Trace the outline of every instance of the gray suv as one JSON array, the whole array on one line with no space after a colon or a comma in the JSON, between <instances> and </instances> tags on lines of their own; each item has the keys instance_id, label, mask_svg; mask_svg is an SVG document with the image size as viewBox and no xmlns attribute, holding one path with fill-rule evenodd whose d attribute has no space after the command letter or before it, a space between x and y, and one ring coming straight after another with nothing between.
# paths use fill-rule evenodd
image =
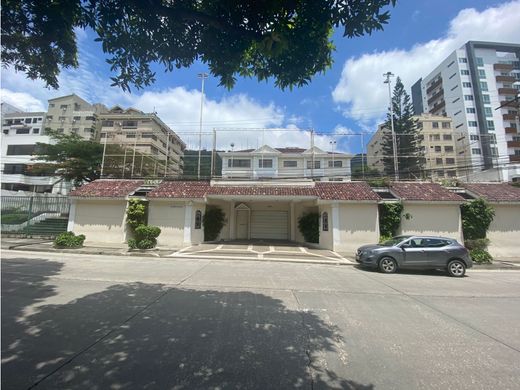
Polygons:
<instances>
[{"instance_id":1,"label":"gray suv","mask_svg":"<svg viewBox=\"0 0 520 390\"><path fill-rule=\"evenodd\" d=\"M427 236L398 236L377 245L366 245L359 248L356 254L356 261L364 266L376 268L385 273L395 273L399 268L406 269L437 269L441 268L446 270L450 276L456 277L460 277L464 276L466 268L471 268L473 264L467 249L455 240L450 238Z\"/></svg>"}]
</instances>

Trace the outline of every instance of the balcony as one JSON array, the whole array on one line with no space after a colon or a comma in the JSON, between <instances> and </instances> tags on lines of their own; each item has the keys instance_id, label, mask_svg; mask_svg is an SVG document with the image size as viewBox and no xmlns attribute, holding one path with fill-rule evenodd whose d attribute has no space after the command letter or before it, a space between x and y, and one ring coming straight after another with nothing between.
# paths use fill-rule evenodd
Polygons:
<instances>
[{"instance_id":1,"label":"balcony","mask_svg":"<svg viewBox=\"0 0 520 390\"><path fill-rule=\"evenodd\" d=\"M513 121L516 120L516 114L504 114L503 117L504 121L505 120Z\"/></svg>"},{"instance_id":2,"label":"balcony","mask_svg":"<svg viewBox=\"0 0 520 390\"><path fill-rule=\"evenodd\" d=\"M427 102L429 106L432 102L433 102L439 98L443 96L445 90L441 89L429 99L428 100Z\"/></svg>"},{"instance_id":3,"label":"balcony","mask_svg":"<svg viewBox=\"0 0 520 390\"><path fill-rule=\"evenodd\" d=\"M499 95L511 95L516 96L517 93L520 93L520 91L514 88L498 88L498 91Z\"/></svg>"},{"instance_id":4,"label":"balcony","mask_svg":"<svg viewBox=\"0 0 520 390\"><path fill-rule=\"evenodd\" d=\"M520 141L507 141L507 146L511 148L515 148L516 147L520 148Z\"/></svg>"},{"instance_id":5,"label":"balcony","mask_svg":"<svg viewBox=\"0 0 520 390\"><path fill-rule=\"evenodd\" d=\"M431 93L434 89L442 84L442 78L440 78L432 84L428 88L426 92L427 92L427 94Z\"/></svg>"},{"instance_id":6,"label":"balcony","mask_svg":"<svg viewBox=\"0 0 520 390\"><path fill-rule=\"evenodd\" d=\"M517 133L517 129L513 127L505 127L505 133L508 134L515 134Z\"/></svg>"},{"instance_id":7,"label":"balcony","mask_svg":"<svg viewBox=\"0 0 520 390\"><path fill-rule=\"evenodd\" d=\"M437 103L431 108L429 112L432 114L438 114L438 111L444 108L445 108L445 102L443 99L441 102Z\"/></svg>"},{"instance_id":8,"label":"balcony","mask_svg":"<svg viewBox=\"0 0 520 390\"><path fill-rule=\"evenodd\" d=\"M498 75L497 74L496 79L497 82L512 83L516 81L518 81L512 76L508 76Z\"/></svg>"},{"instance_id":9,"label":"balcony","mask_svg":"<svg viewBox=\"0 0 520 390\"><path fill-rule=\"evenodd\" d=\"M510 162L520 162L520 155L509 155Z\"/></svg>"},{"instance_id":10,"label":"balcony","mask_svg":"<svg viewBox=\"0 0 520 390\"><path fill-rule=\"evenodd\" d=\"M509 71L513 70L513 66L512 64L508 64L496 63L493 66L494 70L505 71Z\"/></svg>"}]
</instances>

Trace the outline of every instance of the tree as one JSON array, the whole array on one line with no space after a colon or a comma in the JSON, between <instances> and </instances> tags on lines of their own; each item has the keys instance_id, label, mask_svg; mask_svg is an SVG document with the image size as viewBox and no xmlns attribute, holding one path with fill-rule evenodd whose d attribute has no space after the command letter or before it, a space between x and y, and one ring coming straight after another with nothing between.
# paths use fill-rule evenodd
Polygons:
<instances>
[{"instance_id":1,"label":"tree","mask_svg":"<svg viewBox=\"0 0 520 390\"><path fill-rule=\"evenodd\" d=\"M411 179L421 177L425 162L424 152L421 148L422 135L419 133L418 120L413 118L413 106L409 96L405 90L400 78L398 76L394 89L391 103L393 108L393 113L394 129L396 137L398 168L400 178ZM391 128L391 114L389 110L387 115L387 119L384 125L384 132L382 146L384 156L383 159L385 174L392 177L395 173L394 169L393 146Z\"/></svg>"},{"instance_id":2,"label":"tree","mask_svg":"<svg viewBox=\"0 0 520 390\"><path fill-rule=\"evenodd\" d=\"M33 166L34 171L53 169L56 174L69 181L73 181L75 185L80 185L84 182L89 182L99 178L103 149L103 145L97 142L84 139L75 133L69 134L62 134L50 129L46 129L46 135L50 136L52 143L48 144L44 143L38 143L35 152L35 159L44 163L38 163Z\"/></svg>"},{"instance_id":3,"label":"tree","mask_svg":"<svg viewBox=\"0 0 520 390\"><path fill-rule=\"evenodd\" d=\"M2 57L4 64L24 72L32 79L43 79L49 87L57 88L60 68L77 67L77 40L75 28L90 28L96 33L113 71L113 84L127 90L133 85L139 89L156 81L152 65L159 64L169 72L175 68L188 67L198 60L206 64L212 74L220 79L220 84L229 88L233 86L238 75L263 80L273 77L278 88L307 85L313 75L323 72L331 66L334 47L332 37L335 28L343 27L343 37L358 37L383 29L390 16L386 8L395 6L396 0L301 0L279 1L255 0L203 0L199 1L173 0L59 0L47 1L20 0L4 0L2 4Z\"/></svg>"},{"instance_id":4,"label":"tree","mask_svg":"<svg viewBox=\"0 0 520 390\"><path fill-rule=\"evenodd\" d=\"M381 177L381 174L377 169L369 167L365 164L364 167L358 166L352 169L351 175L351 179L353 180L357 180L372 179Z\"/></svg>"}]
</instances>

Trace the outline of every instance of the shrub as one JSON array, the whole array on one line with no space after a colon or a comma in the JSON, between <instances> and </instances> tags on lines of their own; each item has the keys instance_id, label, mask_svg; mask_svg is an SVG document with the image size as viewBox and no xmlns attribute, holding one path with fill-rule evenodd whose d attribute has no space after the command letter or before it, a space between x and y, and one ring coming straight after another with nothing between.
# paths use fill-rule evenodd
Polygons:
<instances>
[{"instance_id":1,"label":"shrub","mask_svg":"<svg viewBox=\"0 0 520 390\"><path fill-rule=\"evenodd\" d=\"M205 213L203 217L204 237L204 241L213 241L217 239L223 227L226 223L226 219L223 210L219 207L211 206L207 208Z\"/></svg>"},{"instance_id":2,"label":"shrub","mask_svg":"<svg viewBox=\"0 0 520 390\"><path fill-rule=\"evenodd\" d=\"M393 237L390 235L381 235L379 241L379 243L382 243L386 241L391 239Z\"/></svg>"},{"instance_id":3,"label":"shrub","mask_svg":"<svg viewBox=\"0 0 520 390\"><path fill-rule=\"evenodd\" d=\"M56 237L54 241L54 246L58 248L77 248L82 246L84 241L86 237L83 235L76 235L72 232L63 232Z\"/></svg>"},{"instance_id":4,"label":"shrub","mask_svg":"<svg viewBox=\"0 0 520 390\"><path fill-rule=\"evenodd\" d=\"M150 249L155 247L157 243L156 238L160 235L161 231L160 227L145 225L140 225L135 228L135 238L128 240L127 243L130 249Z\"/></svg>"},{"instance_id":5,"label":"shrub","mask_svg":"<svg viewBox=\"0 0 520 390\"><path fill-rule=\"evenodd\" d=\"M492 257L487 250L483 249L474 249L470 250L470 256L473 261L474 262L478 264L484 264L491 263L493 259Z\"/></svg>"},{"instance_id":6,"label":"shrub","mask_svg":"<svg viewBox=\"0 0 520 390\"><path fill-rule=\"evenodd\" d=\"M489 245L489 239L485 238L481 239L465 240L464 243L465 247L470 250L478 249L479 250L486 250L488 245Z\"/></svg>"},{"instance_id":7,"label":"shrub","mask_svg":"<svg viewBox=\"0 0 520 390\"><path fill-rule=\"evenodd\" d=\"M311 243L319 243L319 213L315 212L312 212L305 214L298 219L298 228L303 236L305 241Z\"/></svg>"},{"instance_id":8,"label":"shrub","mask_svg":"<svg viewBox=\"0 0 520 390\"><path fill-rule=\"evenodd\" d=\"M127 222L129 226L133 229L137 228L140 225L145 225L147 217L147 202L140 199L131 199L128 201L127 216Z\"/></svg>"},{"instance_id":9,"label":"shrub","mask_svg":"<svg viewBox=\"0 0 520 390\"><path fill-rule=\"evenodd\" d=\"M478 199L461 205L461 212L463 232L465 240L469 240L482 239L486 238L486 234L490 224L494 217L495 213L493 208L483 199Z\"/></svg>"},{"instance_id":10,"label":"shrub","mask_svg":"<svg viewBox=\"0 0 520 390\"><path fill-rule=\"evenodd\" d=\"M383 237L391 237L395 236L400 225L401 221L401 214L403 210L403 206L402 203L383 203L379 205L379 225L380 235Z\"/></svg>"}]
</instances>

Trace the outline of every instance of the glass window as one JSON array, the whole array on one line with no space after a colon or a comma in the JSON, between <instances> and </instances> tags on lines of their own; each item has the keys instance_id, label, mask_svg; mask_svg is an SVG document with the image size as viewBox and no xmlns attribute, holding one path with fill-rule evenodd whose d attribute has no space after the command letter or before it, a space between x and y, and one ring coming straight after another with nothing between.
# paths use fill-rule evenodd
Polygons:
<instances>
[{"instance_id":1,"label":"glass window","mask_svg":"<svg viewBox=\"0 0 520 390\"><path fill-rule=\"evenodd\" d=\"M469 75L469 73L470 75L469 70L461 70L461 75Z\"/></svg>"},{"instance_id":2,"label":"glass window","mask_svg":"<svg viewBox=\"0 0 520 390\"><path fill-rule=\"evenodd\" d=\"M122 127L127 128L137 128L138 122L134 120L125 120L127 121L122 121Z\"/></svg>"},{"instance_id":3,"label":"glass window","mask_svg":"<svg viewBox=\"0 0 520 390\"><path fill-rule=\"evenodd\" d=\"M436 164L438 165L442 165L443 163L443 159L441 158L436 158Z\"/></svg>"},{"instance_id":4,"label":"glass window","mask_svg":"<svg viewBox=\"0 0 520 390\"><path fill-rule=\"evenodd\" d=\"M473 95L464 95L464 100L467 101L472 101L474 100Z\"/></svg>"},{"instance_id":5,"label":"glass window","mask_svg":"<svg viewBox=\"0 0 520 390\"><path fill-rule=\"evenodd\" d=\"M32 118L26 118L25 121L26 124L30 124L32 120L30 119Z\"/></svg>"},{"instance_id":6,"label":"glass window","mask_svg":"<svg viewBox=\"0 0 520 390\"><path fill-rule=\"evenodd\" d=\"M446 158L446 164L451 164L451 165L455 164L455 159L453 158Z\"/></svg>"},{"instance_id":7,"label":"glass window","mask_svg":"<svg viewBox=\"0 0 520 390\"><path fill-rule=\"evenodd\" d=\"M29 134L30 132L30 128L21 128L16 130L16 134Z\"/></svg>"},{"instance_id":8,"label":"glass window","mask_svg":"<svg viewBox=\"0 0 520 390\"><path fill-rule=\"evenodd\" d=\"M283 167L288 168L297 167L297 161L289 160L285 161L283 161Z\"/></svg>"},{"instance_id":9,"label":"glass window","mask_svg":"<svg viewBox=\"0 0 520 390\"><path fill-rule=\"evenodd\" d=\"M439 128L439 123L437 122L432 122L432 128L436 128L435 129Z\"/></svg>"},{"instance_id":10,"label":"glass window","mask_svg":"<svg viewBox=\"0 0 520 390\"><path fill-rule=\"evenodd\" d=\"M477 122L475 121L468 121L468 126L471 127L477 127Z\"/></svg>"},{"instance_id":11,"label":"glass window","mask_svg":"<svg viewBox=\"0 0 520 390\"><path fill-rule=\"evenodd\" d=\"M488 87L487 82L480 82L480 87L481 91L488 91Z\"/></svg>"},{"instance_id":12,"label":"glass window","mask_svg":"<svg viewBox=\"0 0 520 390\"><path fill-rule=\"evenodd\" d=\"M320 169L321 167L321 161L314 161L314 169ZM312 169L312 160L308 160L307 163L307 169Z\"/></svg>"},{"instance_id":13,"label":"glass window","mask_svg":"<svg viewBox=\"0 0 520 390\"><path fill-rule=\"evenodd\" d=\"M32 144L28 144L30 145L8 145L7 150L7 154L8 156L17 155L31 155L34 153L36 145Z\"/></svg>"},{"instance_id":14,"label":"glass window","mask_svg":"<svg viewBox=\"0 0 520 390\"><path fill-rule=\"evenodd\" d=\"M447 171L447 176L450 177L456 177L456 171L450 170L451 171Z\"/></svg>"},{"instance_id":15,"label":"glass window","mask_svg":"<svg viewBox=\"0 0 520 390\"><path fill-rule=\"evenodd\" d=\"M475 155L481 155L481 151L480 148L473 148L472 150L472 154Z\"/></svg>"},{"instance_id":16,"label":"glass window","mask_svg":"<svg viewBox=\"0 0 520 390\"><path fill-rule=\"evenodd\" d=\"M435 146L434 148L435 152L441 152L442 151L441 146Z\"/></svg>"},{"instance_id":17,"label":"glass window","mask_svg":"<svg viewBox=\"0 0 520 390\"><path fill-rule=\"evenodd\" d=\"M328 231L329 229L328 217L328 213L327 212L323 212L322 215L322 230L324 231Z\"/></svg>"},{"instance_id":18,"label":"glass window","mask_svg":"<svg viewBox=\"0 0 520 390\"><path fill-rule=\"evenodd\" d=\"M492 117L492 111L490 107L484 107L485 116L488 117Z\"/></svg>"},{"instance_id":19,"label":"glass window","mask_svg":"<svg viewBox=\"0 0 520 390\"><path fill-rule=\"evenodd\" d=\"M467 58L459 58L459 63L467 63Z\"/></svg>"},{"instance_id":20,"label":"glass window","mask_svg":"<svg viewBox=\"0 0 520 390\"><path fill-rule=\"evenodd\" d=\"M250 168L251 166L251 160L249 159L229 159L228 162L228 167L241 168Z\"/></svg>"},{"instance_id":21,"label":"glass window","mask_svg":"<svg viewBox=\"0 0 520 390\"><path fill-rule=\"evenodd\" d=\"M486 75L485 70L481 69L479 69L478 72L478 76L481 80L482 79L486 78Z\"/></svg>"},{"instance_id":22,"label":"glass window","mask_svg":"<svg viewBox=\"0 0 520 390\"><path fill-rule=\"evenodd\" d=\"M195 229L201 229L202 221L202 214L200 210L197 210L195 214Z\"/></svg>"},{"instance_id":23,"label":"glass window","mask_svg":"<svg viewBox=\"0 0 520 390\"><path fill-rule=\"evenodd\" d=\"M38 128L33 128L33 134L39 134L40 133L40 129Z\"/></svg>"},{"instance_id":24,"label":"glass window","mask_svg":"<svg viewBox=\"0 0 520 390\"><path fill-rule=\"evenodd\" d=\"M451 126L450 122L443 122L442 124L442 128L444 129L448 129L452 127Z\"/></svg>"},{"instance_id":25,"label":"glass window","mask_svg":"<svg viewBox=\"0 0 520 390\"><path fill-rule=\"evenodd\" d=\"M50 103L49 106L49 108L54 108L55 106L55 104L54 103Z\"/></svg>"},{"instance_id":26,"label":"glass window","mask_svg":"<svg viewBox=\"0 0 520 390\"><path fill-rule=\"evenodd\" d=\"M446 141L451 141L452 139L452 135L450 134L444 134L443 136L443 140Z\"/></svg>"},{"instance_id":27,"label":"glass window","mask_svg":"<svg viewBox=\"0 0 520 390\"><path fill-rule=\"evenodd\" d=\"M494 122L489 120L486 121L486 122L488 130L495 130Z\"/></svg>"},{"instance_id":28,"label":"glass window","mask_svg":"<svg viewBox=\"0 0 520 390\"><path fill-rule=\"evenodd\" d=\"M480 57L476 57L476 60L477 66L484 66L483 60L484 59Z\"/></svg>"},{"instance_id":29,"label":"glass window","mask_svg":"<svg viewBox=\"0 0 520 390\"><path fill-rule=\"evenodd\" d=\"M85 120L90 121L94 121L95 119L95 117L93 116L87 116L86 115Z\"/></svg>"},{"instance_id":30,"label":"glass window","mask_svg":"<svg viewBox=\"0 0 520 390\"><path fill-rule=\"evenodd\" d=\"M66 110L68 106L69 105L63 104L65 105L60 105L60 109L62 109Z\"/></svg>"},{"instance_id":31,"label":"glass window","mask_svg":"<svg viewBox=\"0 0 520 390\"><path fill-rule=\"evenodd\" d=\"M498 149L496 147L492 147L490 148L491 150L491 155L494 156L498 156Z\"/></svg>"},{"instance_id":32,"label":"glass window","mask_svg":"<svg viewBox=\"0 0 520 390\"><path fill-rule=\"evenodd\" d=\"M101 126L106 127L113 127L114 125L114 121L110 120L104 120L101 122Z\"/></svg>"},{"instance_id":33,"label":"glass window","mask_svg":"<svg viewBox=\"0 0 520 390\"><path fill-rule=\"evenodd\" d=\"M334 166L334 168L341 168L342 166L342 161L335 160L334 163L331 159L331 161L328 161L328 167L331 168Z\"/></svg>"},{"instance_id":34,"label":"glass window","mask_svg":"<svg viewBox=\"0 0 520 390\"><path fill-rule=\"evenodd\" d=\"M431 134L429 138L430 138L431 141L440 141L440 134Z\"/></svg>"},{"instance_id":35,"label":"glass window","mask_svg":"<svg viewBox=\"0 0 520 390\"><path fill-rule=\"evenodd\" d=\"M446 153L453 153L454 149L453 150L453 146L445 146L444 149Z\"/></svg>"},{"instance_id":36,"label":"glass window","mask_svg":"<svg viewBox=\"0 0 520 390\"><path fill-rule=\"evenodd\" d=\"M464 88L471 88L471 82L463 82L462 85Z\"/></svg>"},{"instance_id":37,"label":"glass window","mask_svg":"<svg viewBox=\"0 0 520 390\"><path fill-rule=\"evenodd\" d=\"M126 134L126 138L136 138L136 133L128 133L130 134Z\"/></svg>"},{"instance_id":38,"label":"glass window","mask_svg":"<svg viewBox=\"0 0 520 390\"><path fill-rule=\"evenodd\" d=\"M259 168L272 168L273 166L273 160L271 159L259 159L258 161L259 165L258 163Z\"/></svg>"},{"instance_id":39,"label":"glass window","mask_svg":"<svg viewBox=\"0 0 520 390\"><path fill-rule=\"evenodd\" d=\"M477 135L471 134L470 136L470 140L477 141L475 140L479 140L479 135Z\"/></svg>"},{"instance_id":40,"label":"glass window","mask_svg":"<svg viewBox=\"0 0 520 390\"><path fill-rule=\"evenodd\" d=\"M476 112L475 108L466 108L466 112L469 113L476 113Z\"/></svg>"}]
</instances>

